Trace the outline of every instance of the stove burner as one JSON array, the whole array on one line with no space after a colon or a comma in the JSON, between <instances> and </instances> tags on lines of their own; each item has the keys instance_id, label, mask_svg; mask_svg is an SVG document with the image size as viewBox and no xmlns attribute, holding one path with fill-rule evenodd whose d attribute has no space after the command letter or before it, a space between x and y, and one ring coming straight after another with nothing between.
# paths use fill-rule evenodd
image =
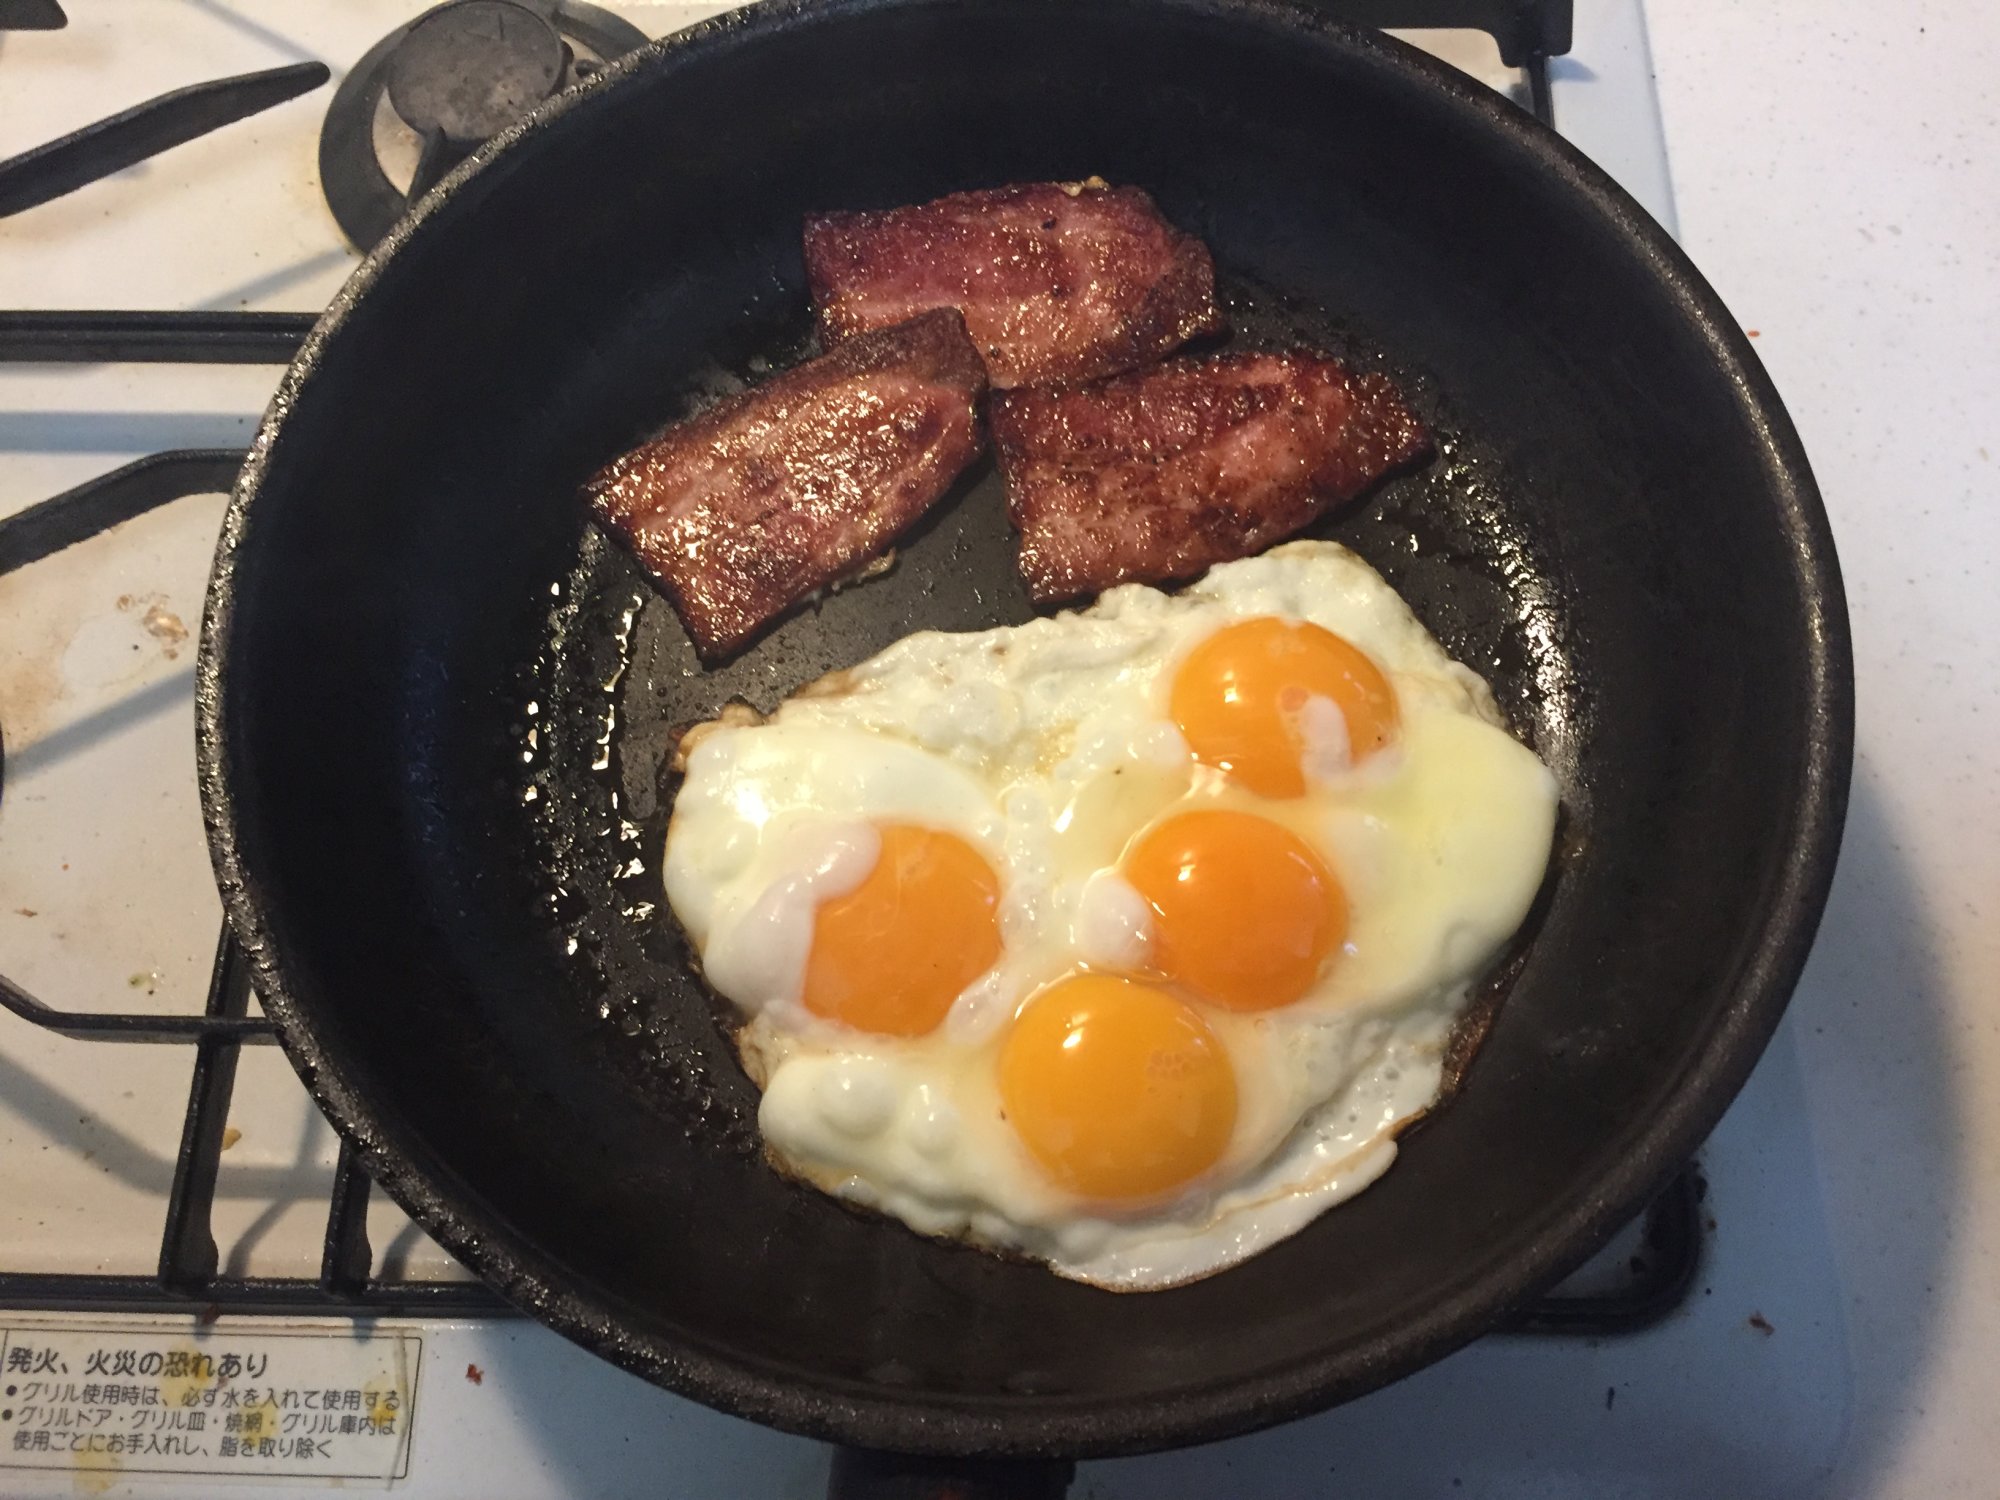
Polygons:
<instances>
[{"instance_id":1,"label":"stove burner","mask_svg":"<svg viewBox=\"0 0 2000 1500\"><path fill-rule=\"evenodd\" d=\"M581 0L449 0L387 36L360 59L338 88L322 128L319 155L322 188L336 220L349 241L364 252L380 240L411 203L480 145L560 89L596 71L603 63L644 44L646 37L629 23ZM401 157L407 185L391 178Z\"/></svg>"},{"instance_id":2,"label":"stove burner","mask_svg":"<svg viewBox=\"0 0 2000 1500\"><path fill-rule=\"evenodd\" d=\"M571 56L554 25L508 0L462 0L421 17L389 58L386 87L393 107L408 124L426 138L439 133L455 144L475 144L493 135L555 91Z\"/></svg>"}]
</instances>

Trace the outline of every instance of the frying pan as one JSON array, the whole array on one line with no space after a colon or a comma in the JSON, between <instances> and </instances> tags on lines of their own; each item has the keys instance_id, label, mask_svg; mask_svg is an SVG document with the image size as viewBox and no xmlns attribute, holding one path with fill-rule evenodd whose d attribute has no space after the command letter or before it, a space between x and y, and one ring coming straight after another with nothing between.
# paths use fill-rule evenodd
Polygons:
<instances>
[{"instance_id":1,"label":"frying pan","mask_svg":"<svg viewBox=\"0 0 2000 1500\"><path fill-rule=\"evenodd\" d=\"M1229 1435L1349 1399L1450 1352L1561 1276L1643 1204L1715 1123L1769 1036L1806 954L1836 858L1852 743L1849 650L1834 551L1803 453L1763 369L1713 293L1655 224L1581 156L1502 100L1404 47L1277 0L838 0L759 6L651 47L541 110L450 178L356 272L282 382L229 509L209 597L200 671L201 782L221 891L282 1041L312 1093L383 1186L441 1241L527 1312L660 1385L780 1428L903 1453L1026 1457L1125 1453ZM1459 1089L1377 1186L1241 1268L1168 1293L1114 1296L858 1214L781 1179L759 1159L750 1087L690 966L657 887L674 731L742 696L759 707L918 628L971 629L1028 618L995 476L977 467L915 532L891 574L797 612L736 660L706 671L634 561L591 529L575 491L595 467L672 419L808 350L798 228L808 210L907 203L966 186L1094 174L1142 186L1213 247L1241 341L1311 344L1396 375L1441 436L1441 459L1322 527L1378 564L1454 654L1480 668L1562 785L1558 857L1487 1041Z\"/></svg>"}]
</instances>

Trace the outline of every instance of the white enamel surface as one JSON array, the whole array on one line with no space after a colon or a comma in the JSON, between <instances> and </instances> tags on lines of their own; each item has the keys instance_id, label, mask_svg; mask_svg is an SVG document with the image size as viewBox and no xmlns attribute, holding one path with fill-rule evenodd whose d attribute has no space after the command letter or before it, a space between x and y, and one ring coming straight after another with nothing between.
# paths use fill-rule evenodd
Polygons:
<instances>
[{"instance_id":1,"label":"white enamel surface","mask_svg":"<svg viewBox=\"0 0 2000 1500\"><path fill-rule=\"evenodd\" d=\"M1798 424L1835 529L1854 630L1858 709L1856 766L1842 860L1818 943L1792 1007L1851 1348L1854 1412L1825 1493L1973 1500L1994 1493L2000 1437L1984 1394L2000 1377L2000 742L2000 588L2000 92L2000 13L1980 5L1784 1L1753 16L1734 7L1673 0L1658 5L1657 57L1685 244L1746 328Z\"/></svg>"}]
</instances>

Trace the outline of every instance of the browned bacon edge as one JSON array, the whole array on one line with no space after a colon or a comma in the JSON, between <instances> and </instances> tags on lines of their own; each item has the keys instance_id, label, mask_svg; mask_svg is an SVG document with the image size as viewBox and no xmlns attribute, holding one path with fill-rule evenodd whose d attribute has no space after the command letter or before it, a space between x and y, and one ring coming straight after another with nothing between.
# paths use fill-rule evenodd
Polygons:
<instances>
[{"instance_id":1,"label":"browned bacon edge","mask_svg":"<svg viewBox=\"0 0 2000 1500\"><path fill-rule=\"evenodd\" d=\"M944 309L854 339L749 391L732 396L611 463L585 486L585 497L601 521L624 539L665 588L702 657L713 660L735 650L799 599L858 570L927 510L978 453L982 442L974 405L985 386L985 370L956 310Z\"/></svg>"},{"instance_id":2,"label":"browned bacon edge","mask_svg":"<svg viewBox=\"0 0 2000 1500\"><path fill-rule=\"evenodd\" d=\"M1183 359L1091 386L1001 393L990 402L989 422L1019 543L1019 568L1036 601L1063 600L1131 581L1154 582L1189 577L1216 563L1258 552L1430 452L1430 437L1386 376L1353 373L1336 361L1311 354L1235 353L1204 360Z\"/></svg>"},{"instance_id":3,"label":"browned bacon edge","mask_svg":"<svg viewBox=\"0 0 2000 1500\"><path fill-rule=\"evenodd\" d=\"M829 343L939 305L961 308L996 389L1090 380L1150 363L1194 338L1226 327L1215 299L1213 262L1202 241L1171 226L1145 191L1092 180L1082 183L1035 183L953 194L928 203L881 211L831 213L807 219L804 232L804 263L823 338Z\"/></svg>"}]
</instances>

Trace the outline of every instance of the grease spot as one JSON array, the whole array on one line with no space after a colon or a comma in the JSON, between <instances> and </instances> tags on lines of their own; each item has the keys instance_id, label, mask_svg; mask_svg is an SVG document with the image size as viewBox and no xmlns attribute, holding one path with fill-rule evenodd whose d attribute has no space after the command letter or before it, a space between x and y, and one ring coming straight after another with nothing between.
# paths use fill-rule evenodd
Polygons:
<instances>
[{"instance_id":1,"label":"grease spot","mask_svg":"<svg viewBox=\"0 0 2000 1500\"><path fill-rule=\"evenodd\" d=\"M178 615L156 602L149 606L141 620L142 627L162 644L164 654L170 659L176 659L181 645L188 639L189 631Z\"/></svg>"}]
</instances>

